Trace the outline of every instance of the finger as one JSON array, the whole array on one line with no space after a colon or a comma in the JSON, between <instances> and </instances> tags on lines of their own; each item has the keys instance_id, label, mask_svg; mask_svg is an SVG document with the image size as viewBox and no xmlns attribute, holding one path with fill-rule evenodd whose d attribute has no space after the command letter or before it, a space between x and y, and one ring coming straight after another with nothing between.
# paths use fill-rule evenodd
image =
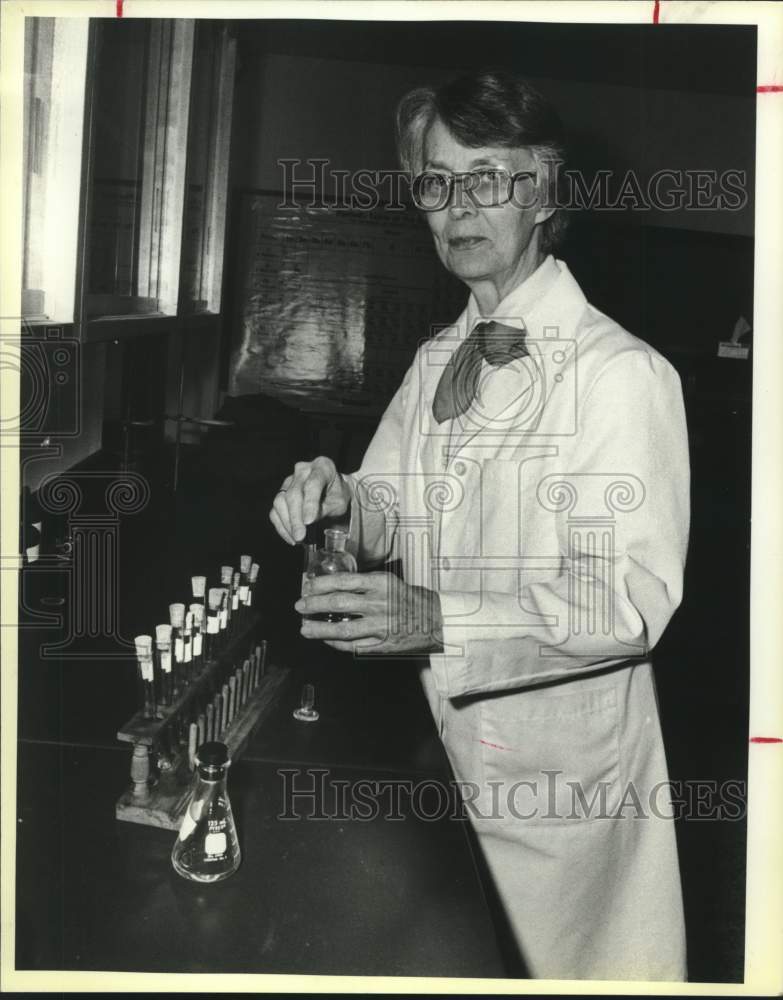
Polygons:
<instances>
[{"instance_id":1,"label":"finger","mask_svg":"<svg viewBox=\"0 0 783 1000\"><path fill-rule=\"evenodd\" d=\"M291 545L296 544L288 529L284 523L278 510L274 505L269 514L269 518L275 529L282 539Z\"/></svg>"},{"instance_id":2,"label":"finger","mask_svg":"<svg viewBox=\"0 0 783 1000\"><path fill-rule=\"evenodd\" d=\"M302 519L305 525L310 524L317 520L321 511L321 506L325 495L331 483L332 477L332 468L321 458L317 458L311 465L308 477L304 485L303 496Z\"/></svg>"},{"instance_id":3,"label":"finger","mask_svg":"<svg viewBox=\"0 0 783 1000\"><path fill-rule=\"evenodd\" d=\"M302 516L303 496L303 489L311 468L311 463L305 462L297 462L291 482L284 496L287 507L291 534L295 541L302 541L305 536L305 529Z\"/></svg>"},{"instance_id":4,"label":"finger","mask_svg":"<svg viewBox=\"0 0 783 1000\"><path fill-rule=\"evenodd\" d=\"M373 630L366 618L350 620L343 622L324 622L305 618L302 622L300 631L304 637L318 639L351 641L357 639L373 638Z\"/></svg>"},{"instance_id":5,"label":"finger","mask_svg":"<svg viewBox=\"0 0 783 1000\"><path fill-rule=\"evenodd\" d=\"M291 520L290 509L290 499L295 488L292 484L285 489L281 489L274 498L272 507L276 512L283 526L293 542L295 541Z\"/></svg>"},{"instance_id":6,"label":"finger","mask_svg":"<svg viewBox=\"0 0 783 1000\"><path fill-rule=\"evenodd\" d=\"M345 591L356 591L364 593L379 589L380 583L373 577L384 576L388 574L365 574L345 572L312 577L308 579L308 585L305 592L308 596L327 593L340 590Z\"/></svg>"},{"instance_id":7,"label":"finger","mask_svg":"<svg viewBox=\"0 0 783 1000\"><path fill-rule=\"evenodd\" d=\"M361 615L365 617L377 609L377 602L369 602L365 596L349 592L338 591L327 594L301 597L295 602L295 610L305 615L328 611Z\"/></svg>"}]
</instances>

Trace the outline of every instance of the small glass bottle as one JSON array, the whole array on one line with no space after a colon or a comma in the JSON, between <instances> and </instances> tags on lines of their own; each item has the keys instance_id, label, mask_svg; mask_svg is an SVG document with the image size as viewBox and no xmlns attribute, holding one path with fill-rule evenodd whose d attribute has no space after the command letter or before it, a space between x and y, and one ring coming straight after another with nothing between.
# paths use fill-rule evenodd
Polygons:
<instances>
[{"instance_id":1,"label":"small glass bottle","mask_svg":"<svg viewBox=\"0 0 783 1000\"><path fill-rule=\"evenodd\" d=\"M232 875L240 865L241 855L237 834L226 786L226 772L230 762L227 745L214 741L202 744L197 751L195 759L197 772L194 788L172 851L172 863L176 872L189 880L205 883L220 881Z\"/></svg>"},{"instance_id":2,"label":"small glass bottle","mask_svg":"<svg viewBox=\"0 0 783 1000\"><path fill-rule=\"evenodd\" d=\"M346 550L347 532L341 529L331 528L324 531L325 544L323 549L318 550L317 557L304 575L308 578L346 572L357 572L357 564L353 555ZM313 620L329 622L341 622L360 618L361 615L345 612L317 612L302 617Z\"/></svg>"}]
</instances>

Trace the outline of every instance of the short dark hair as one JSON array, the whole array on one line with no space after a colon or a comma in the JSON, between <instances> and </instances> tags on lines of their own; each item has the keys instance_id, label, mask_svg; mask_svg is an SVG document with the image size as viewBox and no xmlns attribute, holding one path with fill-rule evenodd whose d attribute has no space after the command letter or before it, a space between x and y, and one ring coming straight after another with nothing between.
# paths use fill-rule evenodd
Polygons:
<instances>
[{"instance_id":1,"label":"short dark hair","mask_svg":"<svg viewBox=\"0 0 783 1000\"><path fill-rule=\"evenodd\" d=\"M551 103L524 79L506 70L489 68L461 76L438 88L421 87L408 92L398 104L396 118L398 155L403 169L414 175L422 169L424 137L431 124L438 118L458 141L468 147L496 146L529 149L546 175L546 205L558 205L557 193L562 180L561 166L565 160L565 136L561 120ZM555 248L562 239L567 225L567 214L558 206L541 227L541 246L546 253Z\"/></svg>"}]
</instances>

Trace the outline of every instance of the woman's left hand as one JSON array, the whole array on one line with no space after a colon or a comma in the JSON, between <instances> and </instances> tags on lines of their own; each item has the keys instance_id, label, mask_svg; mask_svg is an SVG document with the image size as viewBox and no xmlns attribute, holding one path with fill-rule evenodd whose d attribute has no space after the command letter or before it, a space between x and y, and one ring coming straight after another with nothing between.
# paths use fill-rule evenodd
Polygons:
<instances>
[{"instance_id":1,"label":"woman's left hand","mask_svg":"<svg viewBox=\"0 0 783 1000\"><path fill-rule=\"evenodd\" d=\"M295 609L303 615L327 612L362 616L348 621L332 622L303 619L301 633L304 637L322 640L335 649L360 655L369 654L396 655L406 653L438 652L442 650L442 620L438 594L426 588L408 585L395 575L387 572L341 573L308 578L304 583L303 596L295 603Z\"/></svg>"}]
</instances>

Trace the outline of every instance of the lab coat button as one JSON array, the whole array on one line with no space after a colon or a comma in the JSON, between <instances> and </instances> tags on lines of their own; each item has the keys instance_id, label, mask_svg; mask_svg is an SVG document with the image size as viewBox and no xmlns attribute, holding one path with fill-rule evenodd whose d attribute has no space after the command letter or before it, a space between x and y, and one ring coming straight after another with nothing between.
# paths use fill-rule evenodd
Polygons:
<instances>
[{"instance_id":1,"label":"lab coat button","mask_svg":"<svg viewBox=\"0 0 783 1000\"><path fill-rule=\"evenodd\" d=\"M456 462L454 467L455 471L458 476L464 476L466 469L466 467L463 461Z\"/></svg>"},{"instance_id":2,"label":"lab coat button","mask_svg":"<svg viewBox=\"0 0 783 1000\"><path fill-rule=\"evenodd\" d=\"M450 562L448 558L444 558L441 563L441 567L443 571L449 571L450 569Z\"/></svg>"}]
</instances>

